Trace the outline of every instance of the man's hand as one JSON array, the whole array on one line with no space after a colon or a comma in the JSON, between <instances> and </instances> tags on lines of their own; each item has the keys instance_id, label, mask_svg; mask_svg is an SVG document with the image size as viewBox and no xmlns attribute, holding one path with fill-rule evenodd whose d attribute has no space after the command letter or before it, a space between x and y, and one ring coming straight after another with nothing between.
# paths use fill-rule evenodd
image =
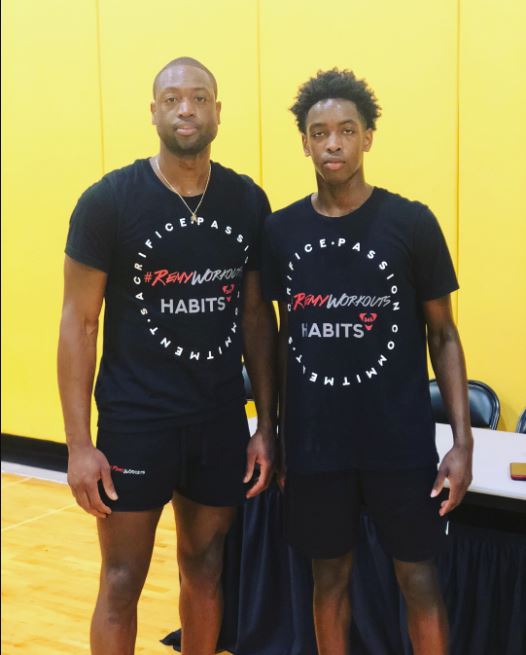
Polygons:
<instances>
[{"instance_id":1,"label":"man's hand","mask_svg":"<svg viewBox=\"0 0 526 655\"><path fill-rule=\"evenodd\" d=\"M440 516L443 516L460 504L472 480L472 447L468 446L453 446L451 450L445 455L440 465L431 493L431 497L436 497L442 491L446 477L449 481L449 495L448 499L442 502L439 511Z\"/></svg>"},{"instance_id":2,"label":"man's hand","mask_svg":"<svg viewBox=\"0 0 526 655\"><path fill-rule=\"evenodd\" d=\"M247 448L247 467L245 476L243 482L247 483L251 480L254 473L255 466L258 465L260 470L258 479L246 494L246 498L251 498L257 496L269 486L273 469L275 450L274 435L272 430L263 430L258 428L251 438Z\"/></svg>"},{"instance_id":3,"label":"man's hand","mask_svg":"<svg viewBox=\"0 0 526 655\"><path fill-rule=\"evenodd\" d=\"M279 488L281 492L284 492L286 477L286 467L283 437L280 437L277 442L277 448L275 460L275 470L276 480Z\"/></svg>"},{"instance_id":4,"label":"man's hand","mask_svg":"<svg viewBox=\"0 0 526 655\"><path fill-rule=\"evenodd\" d=\"M284 463L281 463L277 470L276 474L277 482L279 488L281 492L284 492L286 479L286 471Z\"/></svg>"},{"instance_id":5,"label":"man's hand","mask_svg":"<svg viewBox=\"0 0 526 655\"><path fill-rule=\"evenodd\" d=\"M105 518L111 514L111 509L103 503L98 490L98 481L101 480L106 493L113 501L118 499L112 480L109 463L103 453L91 445L71 448L68 463L68 483L77 502L85 511L99 518Z\"/></svg>"}]
</instances>

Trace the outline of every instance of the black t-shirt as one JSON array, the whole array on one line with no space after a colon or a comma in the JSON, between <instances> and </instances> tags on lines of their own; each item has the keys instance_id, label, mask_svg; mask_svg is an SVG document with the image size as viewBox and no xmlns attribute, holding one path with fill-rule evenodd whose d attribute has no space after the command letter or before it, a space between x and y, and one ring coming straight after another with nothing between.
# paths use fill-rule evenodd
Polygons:
<instances>
[{"instance_id":1,"label":"black t-shirt","mask_svg":"<svg viewBox=\"0 0 526 655\"><path fill-rule=\"evenodd\" d=\"M81 196L71 218L66 251L71 258L108 274L105 302L103 353L95 390L100 428L118 431L142 431L197 421L212 417L230 403L244 403L244 391L241 370L242 338L240 332L241 293L244 271L259 269L260 240L264 218L270 211L266 195L252 180L213 162L211 178L195 224L191 222L188 211L177 196L160 182L146 158L106 175ZM185 198L192 209L201 197Z\"/></svg>"},{"instance_id":2,"label":"black t-shirt","mask_svg":"<svg viewBox=\"0 0 526 655\"><path fill-rule=\"evenodd\" d=\"M285 446L288 469L299 472L342 470L353 468L386 470L424 466L437 461L426 364L426 332L421 302L445 296L459 287L446 243L436 219L427 207L376 187L369 199L356 211L339 218L325 217L314 210L309 196L269 216L266 220L262 268L265 296L288 304L289 337L285 421Z\"/></svg>"}]
</instances>

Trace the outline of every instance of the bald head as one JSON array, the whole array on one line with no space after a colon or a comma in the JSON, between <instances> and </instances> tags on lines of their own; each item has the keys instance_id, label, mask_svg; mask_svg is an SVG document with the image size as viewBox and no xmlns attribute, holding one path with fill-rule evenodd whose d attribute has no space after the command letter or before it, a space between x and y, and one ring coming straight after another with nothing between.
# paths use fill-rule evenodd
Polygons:
<instances>
[{"instance_id":1,"label":"bald head","mask_svg":"<svg viewBox=\"0 0 526 655\"><path fill-rule=\"evenodd\" d=\"M174 67L181 66L191 66L199 69L205 72L210 79L216 99L218 90L215 77L209 69L196 59L189 57L178 57L168 63L159 71L154 80L153 85L153 96L155 99L157 91L159 80L166 71Z\"/></svg>"}]
</instances>

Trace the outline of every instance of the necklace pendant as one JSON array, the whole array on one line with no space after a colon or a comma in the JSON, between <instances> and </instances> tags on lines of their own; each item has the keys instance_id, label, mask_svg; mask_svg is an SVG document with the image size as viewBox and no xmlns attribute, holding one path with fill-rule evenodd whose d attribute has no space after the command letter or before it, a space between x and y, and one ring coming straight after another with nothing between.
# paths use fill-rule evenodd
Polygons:
<instances>
[{"instance_id":1,"label":"necklace pendant","mask_svg":"<svg viewBox=\"0 0 526 655\"><path fill-rule=\"evenodd\" d=\"M197 223L197 217L195 213L192 213L191 216L191 223Z\"/></svg>"}]
</instances>

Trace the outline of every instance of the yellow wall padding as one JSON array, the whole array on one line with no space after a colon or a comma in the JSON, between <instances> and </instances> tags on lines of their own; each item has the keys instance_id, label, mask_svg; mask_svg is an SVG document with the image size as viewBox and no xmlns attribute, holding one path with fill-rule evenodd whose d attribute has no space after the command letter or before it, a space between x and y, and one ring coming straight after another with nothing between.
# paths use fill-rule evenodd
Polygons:
<instances>
[{"instance_id":1,"label":"yellow wall padding","mask_svg":"<svg viewBox=\"0 0 526 655\"><path fill-rule=\"evenodd\" d=\"M501 429L512 430L526 402L526 261L523 249L526 242L526 123L521 119L526 101L524 69L526 6L513 0L466 0L440 3L334 0L324 5L297 0L204 0L197 4L158 0L77 0L6 0L3 4L3 259L2 432L64 441L63 427L55 378L56 347L61 304L63 248L70 214L80 193L107 171L156 152L158 138L150 122L151 83L155 74L169 59L184 55L200 58L217 76L223 108L220 133L213 147L213 158L261 182L276 209L314 190L315 182L311 164L304 156L290 108L298 86L319 69L347 66L370 82L383 108L372 150L366 157L367 180L428 204L439 218L460 276L461 289L455 298L455 308L468 361L468 375L494 386L502 402Z\"/></svg>"}]
</instances>

